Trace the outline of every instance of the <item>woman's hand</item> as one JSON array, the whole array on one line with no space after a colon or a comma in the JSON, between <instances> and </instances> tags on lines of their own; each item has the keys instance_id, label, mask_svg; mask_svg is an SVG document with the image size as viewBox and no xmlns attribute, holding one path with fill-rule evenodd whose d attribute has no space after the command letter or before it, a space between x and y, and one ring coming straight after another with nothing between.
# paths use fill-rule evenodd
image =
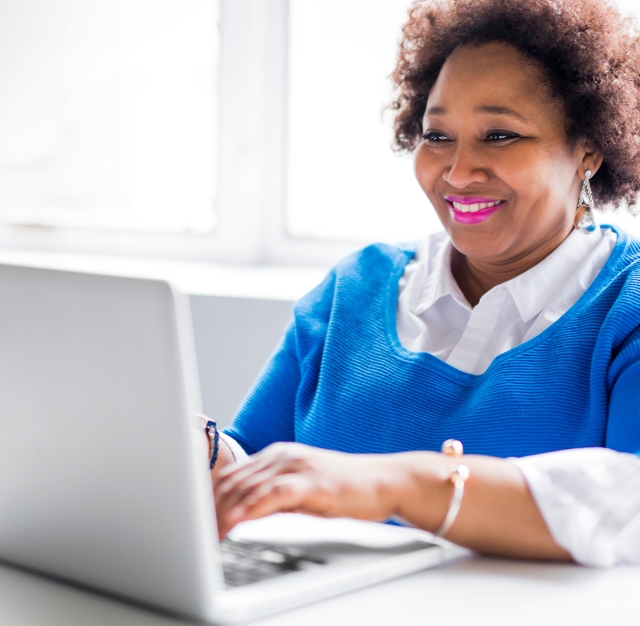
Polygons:
<instances>
[{"instance_id":1,"label":"woman's hand","mask_svg":"<svg viewBox=\"0 0 640 626\"><path fill-rule=\"evenodd\" d=\"M254 455L244 465L227 467L220 471L214 488L219 532L223 538L236 523L280 512L297 512L326 517L349 517L366 520L384 520L396 514L399 500L406 494L409 483L405 465L400 460L401 455L364 455L340 453L293 443L277 443Z\"/></svg>"},{"instance_id":2,"label":"woman's hand","mask_svg":"<svg viewBox=\"0 0 640 626\"><path fill-rule=\"evenodd\" d=\"M219 533L222 539L237 523L280 512L297 512L326 517L347 517L374 521L385 520L394 515L417 527L433 532L442 524L451 501L453 487L450 480L452 459L436 452L413 452L379 455L340 453L293 443L277 443L254 455L244 465L231 465L221 469L214 484ZM501 459L483 456L464 455L464 463L471 471L466 484L460 512L447 537L456 543L484 553L513 557L568 560L571 556L553 540L519 469L513 464Z\"/></svg>"}]
</instances>

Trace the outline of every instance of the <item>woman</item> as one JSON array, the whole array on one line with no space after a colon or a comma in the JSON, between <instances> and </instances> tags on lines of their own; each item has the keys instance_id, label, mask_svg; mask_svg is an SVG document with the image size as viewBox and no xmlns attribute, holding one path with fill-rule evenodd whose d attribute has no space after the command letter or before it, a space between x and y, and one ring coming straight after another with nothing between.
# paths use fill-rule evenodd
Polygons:
<instances>
[{"instance_id":1,"label":"woman","mask_svg":"<svg viewBox=\"0 0 640 626\"><path fill-rule=\"evenodd\" d=\"M633 204L640 187L640 40L634 25L600 0L457 0L415 3L404 30L394 79L398 90L395 127L397 148L414 151L416 178L441 219L445 231L412 246L373 245L339 263L322 284L298 302L286 336L223 439L214 481L221 536L238 522L285 510L383 521L394 516L481 552L526 558L571 559L594 566L640 561L640 451L640 244L621 231L595 224L591 205ZM470 454L451 460L457 443L440 453L442 441L455 437ZM254 455L243 465L232 465L232 450Z\"/></svg>"}]
</instances>

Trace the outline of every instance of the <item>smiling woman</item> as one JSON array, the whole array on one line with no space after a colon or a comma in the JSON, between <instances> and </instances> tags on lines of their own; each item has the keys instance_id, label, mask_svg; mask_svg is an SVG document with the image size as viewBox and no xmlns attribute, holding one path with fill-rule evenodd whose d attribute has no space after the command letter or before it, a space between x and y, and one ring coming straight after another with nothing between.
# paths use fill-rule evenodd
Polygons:
<instances>
[{"instance_id":1,"label":"smiling woman","mask_svg":"<svg viewBox=\"0 0 640 626\"><path fill-rule=\"evenodd\" d=\"M224 437L213 476L221 535L240 521L282 511L383 520L395 517L474 549L504 556L574 560L595 566L640 561L640 245L621 230L595 224L594 204L632 204L640 187L640 38L633 24L600 0L446 0L415 2L404 30L397 69L396 146L414 152L416 176L445 229L413 245L373 245L343 260L318 287L296 304L290 329ZM233 465L234 456L253 455L243 465Z\"/></svg>"},{"instance_id":2,"label":"smiling woman","mask_svg":"<svg viewBox=\"0 0 640 626\"><path fill-rule=\"evenodd\" d=\"M448 58L431 90L423 120L423 140L416 150L415 167L418 182L430 200L455 245L453 264L454 275L467 300L474 305L490 289L525 272L546 257L564 241L573 227L580 181L586 171L596 171L602 162L602 153L596 153L586 138L568 142L565 131L566 120L561 101L547 88L545 70L507 42L468 44L456 49Z\"/></svg>"}]
</instances>

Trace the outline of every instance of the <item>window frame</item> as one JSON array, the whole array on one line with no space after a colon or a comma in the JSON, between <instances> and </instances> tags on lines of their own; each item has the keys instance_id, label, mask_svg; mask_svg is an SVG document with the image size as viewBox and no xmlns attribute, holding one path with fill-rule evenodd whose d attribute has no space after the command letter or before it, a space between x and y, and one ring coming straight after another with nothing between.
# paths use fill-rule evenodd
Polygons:
<instances>
[{"instance_id":1,"label":"window frame","mask_svg":"<svg viewBox=\"0 0 640 626\"><path fill-rule=\"evenodd\" d=\"M327 266L361 246L363 242L347 242L291 237L286 229L287 90L288 68L288 0L220 0L220 64L218 74L218 135L216 225L210 234L168 233L62 227L38 224L0 224L0 248L10 249L166 259L251 265L290 265Z\"/></svg>"}]
</instances>

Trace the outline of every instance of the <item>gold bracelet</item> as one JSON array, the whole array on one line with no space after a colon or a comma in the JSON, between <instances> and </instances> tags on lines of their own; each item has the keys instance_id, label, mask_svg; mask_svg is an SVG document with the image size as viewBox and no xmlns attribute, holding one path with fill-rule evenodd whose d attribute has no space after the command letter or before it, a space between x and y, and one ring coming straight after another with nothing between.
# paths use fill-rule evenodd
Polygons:
<instances>
[{"instance_id":1,"label":"gold bracelet","mask_svg":"<svg viewBox=\"0 0 640 626\"><path fill-rule=\"evenodd\" d=\"M451 473L449 479L454 484L454 492L452 496L446 516L441 526L433 533L435 537L443 538L446 535L455 521L460 510L466 481L469 477L470 473L468 466L461 464L451 465ZM441 449L442 453L450 457L461 457L463 454L463 447L461 441L450 439L444 442Z\"/></svg>"}]
</instances>

